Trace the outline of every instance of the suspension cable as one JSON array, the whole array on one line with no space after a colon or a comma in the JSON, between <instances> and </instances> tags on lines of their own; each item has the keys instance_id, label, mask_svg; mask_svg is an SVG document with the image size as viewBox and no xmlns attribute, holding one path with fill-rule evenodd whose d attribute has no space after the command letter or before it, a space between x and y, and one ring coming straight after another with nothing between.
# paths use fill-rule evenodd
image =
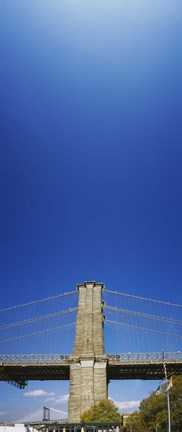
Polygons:
<instances>
[{"instance_id":1,"label":"suspension cable","mask_svg":"<svg viewBox=\"0 0 182 432\"><path fill-rule=\"evenodd\" d=\"M3 309L0 310L0 312L4 312L15 309L23 307L32 305L43 302L59 298L65 296L77 293L77 292L75 289L74 291L68 292L63 293L55 296L49 297L42 299L18 305L16 305Z\"/></svg>"},{"instance_id":2,"label":"suspension cable","mask_svg":"<svg viewBox=\"0 0 182 432\"><path fill-rule=\"evenodd\" d=\"M27 422L27 418L29 422L32 418L33 416L33 418L36 417L36 419L39 414L42 415L42 408L41 408L37 410L28 414L25 416L20 418L13 421L13 423L20 423Z\"/></svg>"},{"instance_id":3,"label":"suspension cable","mask_svg":"<svg viewBox=\"0 0 182 432\"><path fill-rule=\"evenodd\" d=\"M123 293L119 292L106 289L105 288L104 292L107 292L111 294L115 294L128 297L137 299L147 301L163 304L170 306L172 306L182 308L182 305L169 302L157 300L149 298L142 297L134 295Z\"/></svg>"},{"instance_id":4,"label":"suspension cable","mask_svg":"<svg viewBox=\"0 0 182 432\"><path fill-rule=\"evenodd\" d=\"M52 408L53 407L49 407L50 410L55 412L62 413L67 415L69 413L67 412L62 411ZM48 407L47 406L47 408L48 408Z\"/></svg>"},{"instance_id":5,"label":"suspension cable","mask_svg":"<svg viewBox=\"0 0 182 432\"><path fill-rule=\"evenodd\" d=\"M181 338L182 338L182 335L173 334L152 329L139 326L138 326L127 324L122 323L115 321L107 320L106 318L105 322L108 323L122 326L127 327L134 329L136 329L148 331L155 333L161 334L174 337Z\"/></svg>"},{"instance_id":6,"label":"suspension cable","mask_svg":"<svg viewBox=\"0 0 182 432\"><path fill-rule=\"evenodd\" d=\"M58 316L66 314L75 312L78 308L76 307L74 308L70 308L67 310L56 312L49 314L36 317L25 320L14 322L5 325L1 325L0 328L0 330L2 330L6 329L23 325L25 325L39 321L45 320L47 319L54 318Z\"/></svg>"},{"instance_id":7,"label":"suspension cable","mask_svg":"<svg viewBox=\"0 0 182 432\"><path fill-rule=\"evenodd\" d=\"M137 316L144 318L150 319L157 320L165 322L172 324L181 326L182 325L182 321L180 320L174 320L176 319L162 317L150 314L147 314L130 310L124 309L122 309L117 307L107 306L106 304L105 309L106 310L108 310L121 313L130 315Z\"/></svg>"},{"instance_id":8,"label":"suspension cable","mask_svg":"<svg viewBox=\"0 0 182 432\"><path fill-rule=\"evenodd\" d=\"M60 328L64 328L69 327L75 325L75 322L72 323L59 326L49 329L44 330L36 332L35 332L28 334L23 335L12 338L4 339L5 340L0 340L0 343L3 343L15 340L22 339L26 337L28 337L40 334L49 332L60 329Z\"/></svg>"}]
</instances>

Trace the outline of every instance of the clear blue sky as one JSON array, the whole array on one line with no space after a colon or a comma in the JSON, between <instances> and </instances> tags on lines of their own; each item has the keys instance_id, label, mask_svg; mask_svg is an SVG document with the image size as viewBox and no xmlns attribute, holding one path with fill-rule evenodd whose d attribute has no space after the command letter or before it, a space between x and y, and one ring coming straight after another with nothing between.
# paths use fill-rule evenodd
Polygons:
<instances>
[{"instance_id":1,"label":"clear blue sky","mask_svg":"<svg viewBox=\"0 0 182 432\"><path fill-rule=\"evenodd\" d=\"M182 7L181 0L30 0L1 0L1 161L0 175L1 195L1 271L0 278L2 307L38 299L74 289L76 284L85 280L103 281L107 288L139 295L181 303L182 263L182 130L181 122L182 112ZM20 412L23 406L19 391L2 383L0 412L6 411L16 404L12 400L16 395ZM150 384L143 390L144 383L139 383L139 392L128 393L128 400L141 399L151 389ZM43 388L51 394L51 383L33 383L29 389ZM30 402L27 411L35 408L30 398L23 397ZM123 396L118 394L118 400L127 396L126 390ZM42 405L40 401L36 403L35 409ZM7 405L1 400L6 395Z\"/></svg>"}]
</instances>

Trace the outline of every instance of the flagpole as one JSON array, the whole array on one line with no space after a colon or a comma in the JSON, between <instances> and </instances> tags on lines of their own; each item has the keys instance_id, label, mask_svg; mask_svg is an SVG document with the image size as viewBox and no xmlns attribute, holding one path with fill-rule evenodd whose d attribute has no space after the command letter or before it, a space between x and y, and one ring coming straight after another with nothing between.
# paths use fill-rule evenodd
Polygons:
<instances>
[{"instance_id":1,"label":"flagpole","mask_svg":"<svg viewBox=\"0 0 182 432\"><path fill-rule=\"evenodd\" d=\"M167 400L168 414L168 432L171 432L171 426L170 411L170 400L169 395L169 391L168 389L166 393L167 395Z\"/></svg>"},{"instance_id":2,"label":"flagpole","mask_svg":"<svg viewBox=\"0 0 182 432\"><path fill-rule=\"evenodd\" d=\"M170 410L170 404L169 391L170 387L168 387L166 393L167 397L167 401L168 417L168 432L171 432L171 427ZM165 359L164 350L162 346L162 351L163 365L165 378L167 383L169 384L167 373L166 363Z\"/></svg>"}]
</instances>

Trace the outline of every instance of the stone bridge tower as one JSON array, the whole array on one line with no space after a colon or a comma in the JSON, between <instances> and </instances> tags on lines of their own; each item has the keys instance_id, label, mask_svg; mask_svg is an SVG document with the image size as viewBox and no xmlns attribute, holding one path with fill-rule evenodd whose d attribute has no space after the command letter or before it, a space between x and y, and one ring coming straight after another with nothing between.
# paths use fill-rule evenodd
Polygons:
<instances>
[{"instance_id":1,"label":"stone bridge tower","mask_svg":"<svg viewBox=\"0 0 182 432\"><path fill-rule=\"evenodd\" d=\"M68 408L68 414L69 422L79 422L81 414L95 404L108 397L108 392L106 368L106 357L104 353L104 335L103 328L104 318L102 313L103 305L101 298L103 287L103 283L86 282L83 284L77 285L79 297L78 309L76 323L76 331L73 355L71 356L70 373L70 394Z\"/></svg>"}]
</instances>

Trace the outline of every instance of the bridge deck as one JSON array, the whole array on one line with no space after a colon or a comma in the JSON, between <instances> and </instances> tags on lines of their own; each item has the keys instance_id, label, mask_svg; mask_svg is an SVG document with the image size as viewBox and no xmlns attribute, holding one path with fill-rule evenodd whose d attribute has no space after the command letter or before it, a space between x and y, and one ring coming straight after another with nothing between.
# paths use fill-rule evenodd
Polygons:
<instances>
[{"instance_id":1,"label":"bridge deck","mask_svg":"<svg viewBox=\"0 0 182 432\"><path fill-rule=\"evenodd\" d=\"M164 378L163 353L126 353L128 354L114 355L108 355L108 379L111 380L132 379L151 380L160 379L160 380ZM165 353L165 360L167 367L167 371L168 375L173 374L182 374L182 352L177 352L175 353Z\"/></svg>"},{"instance_id":2,"label":"bridge deck","mask_svg":"<svg viewBox=\"0 0 182 432\"><path fill-rule=\"evenodd\" d=\"M17 383L17 386L24 387L29 380L70 380L70 364L79 362L81 358L70 355L60 355L56 354L40 355L23 354L21 355L0 355L0 381L5 381ZM128 354L114 355L105 355L94 360L99 361L107 361L107 376L108 380L136 379L147 380L164 379L163 359L161 353L126 353ZM168 374L182 374L182 355L181 351L176 353L166 353L165 358Z\"/></svg>"},{"instance_id":3,"label":"bridge deck","mask_svg":"<svg viewBox=\"0 0 182 432\"><path fill-rule=\"evenodd\" d=\"M153 380L157 379L161 380L164 379L164 369L162 361L152 363L148 362L128 363L127 364L120 361L112 361L108 360L108 379L111 380L124 380L122 379L129 380L137 379L144 380ZM167 371L168 375L172 374L176 374L178 375L182 374L182 362L167 362Z\"/></svg>"}]
</instances>

